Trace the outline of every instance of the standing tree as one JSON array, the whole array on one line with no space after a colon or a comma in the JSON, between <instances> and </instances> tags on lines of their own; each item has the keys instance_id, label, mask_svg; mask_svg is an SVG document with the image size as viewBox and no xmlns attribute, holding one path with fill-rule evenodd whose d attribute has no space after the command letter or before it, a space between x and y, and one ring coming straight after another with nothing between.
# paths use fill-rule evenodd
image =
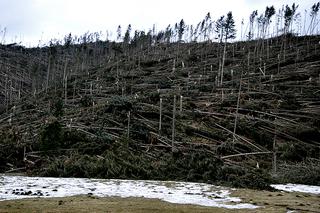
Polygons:
<instances>
[{"instance_id":1,"label":"standing tree","mask_svg":"<svg viewBox=\"0 0 320 213\"><path fill-rule=\"evenodd\" d=\"M247 36L249 40L253 39L254 35L254 23L255 19L258 14L257 10L256 10L252 12L249 18L250 23L249 26L249 31L248 36Z\"/></svg>"},{"instance_id":2,"label":"standing tree","mask_svg":"<svg viewBox=\"0 0 320 213\"><path fill-rule=\"evenodd\" d=\"M235 22L231 10L227 15L225 19L223 15L220 19L218 19L216 27L216 31L221 33L220 37L221 41L224 39L224 45L223 56L221 66L221 73L220 78L221 76L220 85L224 84L223 83L223 75L225 59L226 55L226 51L227 43L229 39L234 39L236 36ZM222 97L223 99L223 94Z\"/></svg>"},{"instance_id":3,"label":"standing tree","mask_svg":"<svg viewBox=\"0 0 320 213\"><path fill-rule=\"evenodd\" d=\"M183 19L181 19L181 20L178 27L178 41L181 42L182 40L183 35L186 27L185 23Z\"/></svg>"},{"instance_id":4,"label":"standing tree","mask_svg":"<svg viewBox=\"0 0 320 213\"><path fill-rule=\"evenodd\" d=\"M119 25L117 29L117 40L120 41L121 37L121 25Z\"/></svg>"},{"instance_id":5,"label":"standing tree","mask_svg":"<svg viewBox=\"0 0 320 213\"><path fill-rule=\"evenodd\" d=\"M310 34L313 34L314 30L316 27L318 23L317 21L317 17L320 7L320 2L313 4L312 8L311 6L311 11L310 15L311 19L309 28L308 32L310 29Z\"/></svg>"},{"instance_id":6,"label":"standing tree","mask_svg":"<svg viewBox=\"0 0 320 213\"><path fill-rule=\"evenodd\" d=\"M275 15L275 10L274 6L269 7L267 6L265 11L264 22L264 34L263 32L264 38L268 30L269 26L270 25L272 16Z\"/></svg>"},{"instance_id":7,"label":"standing tree","mask_svg":"<svg viewBox=\"0 0 320 213\"><path fill-rule=\"evenodd\" d=\"M226 43L228 39L234 39L236 36L235 22L233 18L232 12L230 11L227 15L226 19L224 23L225 35L224 33L225 43Z\"/></svg>"},{"instance_id":8,"label":"standing tree","mask_svg":"<svg viewBox=\"0 0 320 213\"><path fill-rule=\"evenodd\" d=\"M224 24L225 20L225 16L221 16L216 22L216 26L215 31L217 34L216 40L217 38L219 41L219 43L222 43L224 35L225 28Z\"/></svg>"},{"instance_id":9,"label":"standing tree","mask_svg":"<svg viewBox=\"0 0 320 213\"><path fill-rule=\"evenodd\" d=\"M193 41L194 29L193 25L190 25L189 30L189 42L192 42Z\"/></svg>"},{"instance_id":10,"label":"standing tree","mask_svg":"<svg viewBox=\"0 0 320 213\"><path fill-rule=\"evenodd\" d=\"M71 33L68 34L70 35L65 36L64 39L64 46L67 48L71 46L69 45L71 45L73 40L72 37Z\"/></svg>"},{"instance_id":11,"label":"standing tree","mask_svg":"<svg viewBox=\"0 0 320 213\"><path fill-rule=\"evenodd\" d=\"M194 41L198 41L197 40L199 36L199 34L201 34L200 30L199 30L201 22L199 22L194 30L193 35L194 33Z\"/></svg>"},{"instance_id":12,"label":"standing tree","mask_svg":"<svg viewBox=\"0 0 320 213\"><path fill-rule=\"evenodd\" d=\"M284 33L287 34L288 34L290 30L292 27L293 22L299 14L299 12L297 15L296 11L297 13L297 7L298 9L299 5L295 5L295 3L294 2L291 9L287 4L284 12L285 25L284 23Z\"/></svg>"},{"instance_id":13,"label":"standing tree","mask_svg":"<svg viewBox=\"0 0 320 213\"><path fill-rule=\"evenodd\" d=\"M173 33L171 27L171 25L169 24L166 29L164 35L164 37L165 41L169 44Z\"/></svg>"},{"instance_id":14,"label":"standing tree","mask_svg":"<svg viewBox=\"0 0 320 213\"><path fill-rule=\"evenodd\" d=\"M159 31L156 36L155 41L156 39L156 43L160 43L164 42L164 40L165 32L163 31Z\"/></svg>"},{"instance_id":15,"label":"standing tree","mask_svg":"<svg viewBox=\"0 0 320 213\"><path fill-rule=\"evenodd\" d=\"M209 40L212 28L213 21L212 23L211 18L210 12L208 12L204 20L205 24L203 31L204 29L204 40L207 40L205 39Z\"/></svg>"},{"instance_id":16,"label":"standing tree","mask_svg":"<svg viewBox=\"0 0 320 213\"><path fill-rule=\"evenodd\" d=\"M124 36L123 42L126 44L129 44L130 40L131 26L131 24L129 24Z\"/></svg>"}]
</instances>

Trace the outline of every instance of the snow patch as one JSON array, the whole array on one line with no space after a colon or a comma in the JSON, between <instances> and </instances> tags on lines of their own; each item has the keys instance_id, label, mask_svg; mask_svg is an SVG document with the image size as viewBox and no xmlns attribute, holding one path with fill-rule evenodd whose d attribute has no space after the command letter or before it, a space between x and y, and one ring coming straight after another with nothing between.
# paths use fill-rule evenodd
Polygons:
<instances>
[{"instance_id":1,"label":"snow patch","mask_svg":"<svg viewBox=\"0 0 320 213\"><path fill-rule=\"evenodd\" d=\"M183 204L191 204L205 206L218 207L232 209L254 209L259 207L246 203L240 203L241 199L230 196L230 189L223 187L200 183L165 181L156 181L103 179L69 178L50 178L38 177L10 176L0 175L0 200L9 200L29 198L40 197L62 197L80 195L90 195L102 197L115 196L124 197L131 197L154 198L172 203Z\"/></svg>"},{"instance_id":2,"label":"snow patch","mask_svg":"<svg viewBox=\"0 0 320 213\"><path fill-rule=\"evenodd\" d=\"M279 190L290 192L301 192L305 193L320 194L320 186L303 185L301 184L273 184L272 187Z\"/></svg>"}]
</instances>

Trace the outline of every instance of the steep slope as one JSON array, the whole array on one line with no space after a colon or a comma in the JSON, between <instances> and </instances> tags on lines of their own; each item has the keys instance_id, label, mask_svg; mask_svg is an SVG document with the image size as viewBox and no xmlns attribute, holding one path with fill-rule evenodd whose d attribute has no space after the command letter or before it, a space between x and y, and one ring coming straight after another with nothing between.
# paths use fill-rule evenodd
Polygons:
<instances>
[{"instance_id":1,"label":"steep slope","mask_svg":"<svg viewBox=\"0 0 320 213\"><path fill-rule=\"evenodd\" d=\"M22 171L52 176L76 176L120 178L169 179L214 182L224 182L239 186L266 188L271 171L275 180L319 184L320 131L320 66L319 37L301 37L287 36L269 39L228 44L225 63L222 69L222 55L223 45L216 43L187 43L153 44L142 41L138 45L107 42L87 43L69 46L53 45L47 48L27 49L22 50L6 47L1 56L2 66L1 71L11 77L1 81L1 88L3 112L0 116L1 135L0 140L0 150L1 171ZM304 167L311 173L305 174ZM223 79L220 73L223 68Z\"/></svg>"}]
</instances>

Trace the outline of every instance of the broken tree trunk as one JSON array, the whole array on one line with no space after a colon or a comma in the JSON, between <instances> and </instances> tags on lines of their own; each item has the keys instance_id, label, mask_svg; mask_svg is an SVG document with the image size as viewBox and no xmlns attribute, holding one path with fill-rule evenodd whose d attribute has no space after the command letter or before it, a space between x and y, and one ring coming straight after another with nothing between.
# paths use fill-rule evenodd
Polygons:
<instances>
[{"instance_id":1,"label":"broken tree trunk","mask_svg":"<svg viewBox=\"0 0 320 213\"><path fill-rule=\"evenodd\" d=\"M176 106L176 95L174 95L173 107L173 111L172 126L172 153L174 150L174 146L175 130L175 122Z\"/></svg>"}]
</instances>

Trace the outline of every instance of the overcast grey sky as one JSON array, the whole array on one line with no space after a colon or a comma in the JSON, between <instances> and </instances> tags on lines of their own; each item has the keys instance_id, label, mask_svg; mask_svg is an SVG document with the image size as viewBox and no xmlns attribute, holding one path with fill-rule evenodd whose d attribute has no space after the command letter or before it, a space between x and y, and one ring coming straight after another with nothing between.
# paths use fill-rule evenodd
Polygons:
<instances>
[{"instance_id":1,"label":"overcast grey sky","mask_svg":"<svg viewBox=\"0 0 320 213\"><path fill-rule=\"evenodd\" d=\"M299 11L304 19L304 10L309 8L318 0L192 0L127 0L115 0L111 1L107 0L0 0L0 30L7 29L7 33L5 39L7 43L22 41L24 45L37 44L42 37L43 44L52 38L61 38L70 32L75 35L80 35L88 31L93 32L101 31L105 34L106 30L114 32L119 24L125 29L129 23L133 29L146 30L150 29L155 23L157 29L163 29L169 24L173 24L179 21L183 18L187 24L195 24L204 18L207 12L211 13L213 20L215 20L220 16L232 11L235 17L237 26L239 26L243 18L247 24L250 12L257 9L260 13L264 12L265 7L274 5L278 11L282 5L295 3L299 5ZM1 33L0 41L1 43L3 33Z\"/></svg>"}]
</instances>

